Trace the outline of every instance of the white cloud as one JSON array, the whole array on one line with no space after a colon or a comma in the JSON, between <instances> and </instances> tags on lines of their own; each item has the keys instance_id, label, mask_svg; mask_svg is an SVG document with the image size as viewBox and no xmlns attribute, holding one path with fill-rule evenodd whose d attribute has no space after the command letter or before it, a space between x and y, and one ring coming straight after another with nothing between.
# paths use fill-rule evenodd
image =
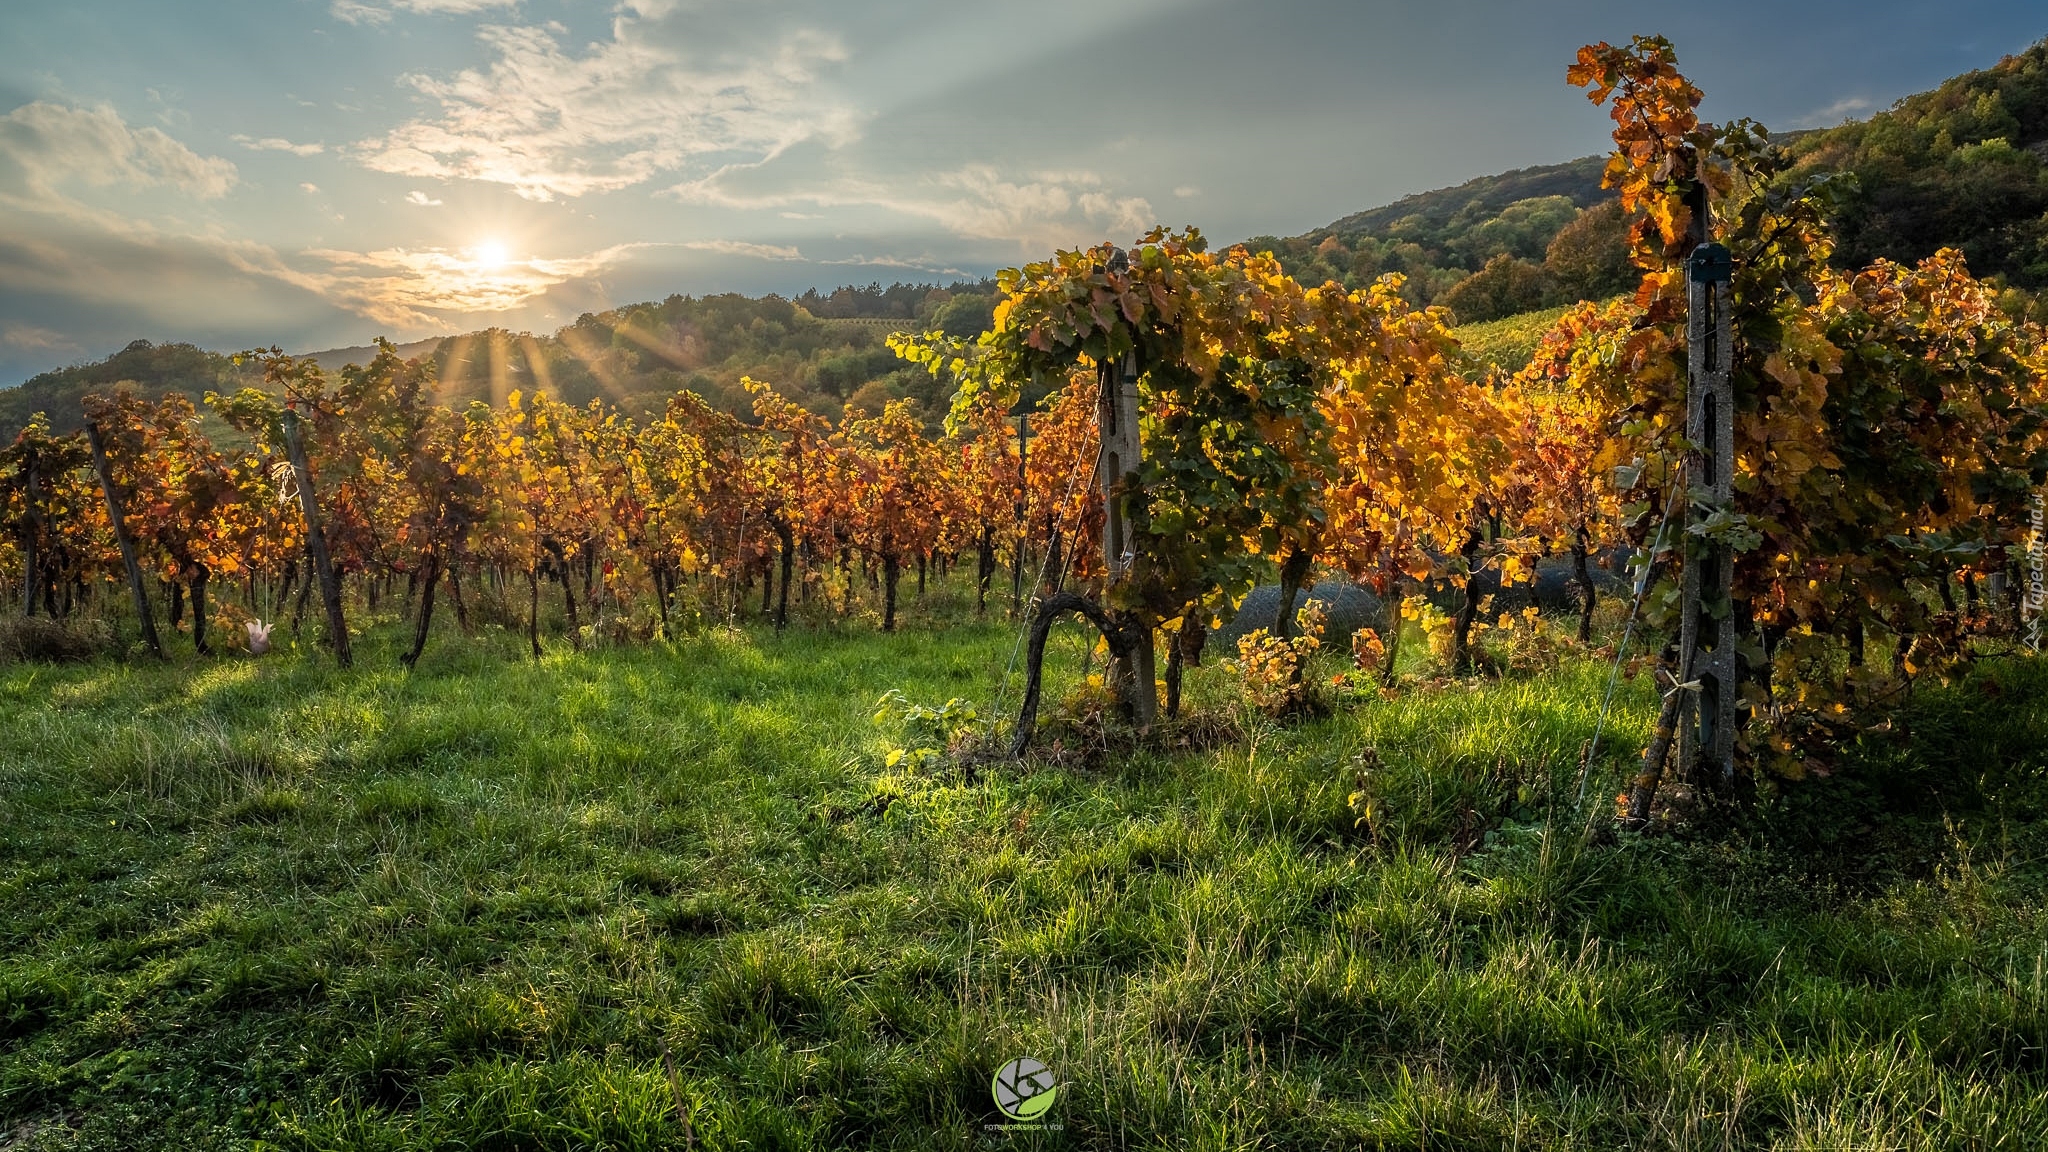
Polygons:
<instances>
[{"instance_id":1,"label":"white cloud","mask_svg":"<svg viewBox=\"0 0 2048 1152\"><path fill-rule=\"evenodd\" d=\"M60 333L49 329L15 322L0 323L0 345L21 351L62 353L81 351L80 346Z\"/></svg>"},{"instance_id":2,"label":"white cloud","mask_svg":"<svg viewBox=\"0 0 2048 1152\"><path fill-rule=\"evenodd\" d=\"M771 44L734 46L698 43L690 27L669 28L647 23L644 4L615 17L612 38L576 55L562 49L560 26L484 27L477 35L496 58L487 68L464 70L443 79L415 74L406 80L439 109L357 146L363 163L375 170L420 177L478 180L508 185L524 198L542 200L613 191L694 166L763 161L806 139L839 143L850 138L857 116L820 94L821 74L846 55L838 39L816 31L794 30Z\"/></svg>"},{"instance_id":3,"label":"white cloud","mask_svg":"<svg viewBox=\"0 0 2048 1152\"><path fill-rule=\"evenodd\" d=\"M425 192L418 190L413 190L404 198L406 203L426 207L435 207L442 206L444 201L429 197Z\"/></svg>"},{"instance_id":4,"label":"white cloud","mask_svg":"<svg viewBox=\"0 0 2048 1152\"><path fill-rule=\"evenodd\" d=\"M134 187L166 186L203 199L220 198L237 183L237 168L226 159L200 156L155 127L130 128L111 107L81 108L39 100L19 107L0 118L0 200L8 199L8 185L17 183L28 200L46 203L67 199L57 190L60 184L77 181L96 188L119 184Z\"/></svg>"},{"instance_id":5,"label":"white cloud","mask_svg":"<svg viewBox=\"0 0 2048 1152\"><path fill-rule=\"evenodd\" d=\"M730 240L704 240L685 242L680 246L690 249L708 251L775 261L795 261L804 259L799 250L792 246L778 246Z\"/></svg>"},{"instance_id":6,"label":"white cloud","mask_svg":"<svg viewBox=\"0 0 2048 1152\"><path fill-rule=\"evenodd\" d=\"M1176 198L1185 199L1201 196L1201 188L1190 185L1182 185L1174 188L1172 193Z\"/></svg>"},{"instance_id":7,"label":"white cloud","mask_svg":"<svg viewBox=\"0 0 2048 1152\"><path fill-rule=\"evenodd\" d=\"M468 15L496 8L514 6L518 0L392 0L383 6L352 0L333 0L329 11L335 18L351 24L383 24L389 22L395 13L401 11L422 14Z\"/></svg>"},{"instance_id":8,"label":"white cloud","mask_svg":"<svg viewBox=\"0 0 2048 1152\"><path fill-rule=\"evenodd\" d=\"M303 157L321 154L326 150L324 145L319 143L297 144L283 138L273 137L253 139L245 135L238 134L230 138L249 149L263 151L280 151Z\"/></svg>"},{"instance_id":9,"label":"white cloud","mask_svg":"<svg viewBox=\"0 0 2048 1152\"><path fill-rule=\"evenodd\" d=\"M896 268L942 275L965 277L973 275L967 271L928 259L895 257L886 255L873 257L856 255L849 258L819 261L822 265Z\"/></svg>"},{"instance_id":10,"label":"white cloud","mask_svg":"<svg viewBox=\"0 0 2048 1152\"><path fill-rule=\"evenodd\" d=\"M1857 95L1843 98L1794 120L1794 127L1801 128L1831 127L1870 109L1874 105L1870 99Z\"/></svg>"},{"instance_id":11,"label":"white cloud","mask_svg":"<svg viewBox=\"0 0 2048 1152\"><path fill-rule=\"evenodd\" d=\"M319 192L318 185L308 182L302 182L299 186L301 190L310 194Z\"/></svg>"},{"instance_id":12,"label":"white cloud","mask_svg":"<svg viewBox=\"0 0 2048 1152\"><path fill-rule=\"evenodd\" d=\"M665 192L685 202L746 210L777 210L800 204L821 207L869 206L929 221L960 237L1014 241L1026 249L1097 240L1105 231L1118 236L1138 235L1154 222L1152 205L1144 198L1117 195L1094 172L1045 172L1015 178L988 164L971 164L944 172L889 181L843 177L817 179L802 185L750 190L743 185L761 182L757 166L729 166L699 180L672 187Z\"/></svg>"}]
</instances>

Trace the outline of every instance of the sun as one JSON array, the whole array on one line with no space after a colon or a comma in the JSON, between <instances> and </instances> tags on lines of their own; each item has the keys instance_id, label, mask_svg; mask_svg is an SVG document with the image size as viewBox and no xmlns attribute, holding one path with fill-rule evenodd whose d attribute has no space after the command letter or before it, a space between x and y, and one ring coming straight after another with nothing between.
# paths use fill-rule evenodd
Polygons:
<instances>
[{"instance_id":1,"label":"sun","mask_svg":"<svg viewBox=\"0 0 2048 1152\"><path fill-rule=\"evenodd\" d=\"M503 267L509 261L509 255L506 245L501 241L493 239L480 242L472 250L472 263L481 270L495 270Z\"/></svg>"}]
</instances>

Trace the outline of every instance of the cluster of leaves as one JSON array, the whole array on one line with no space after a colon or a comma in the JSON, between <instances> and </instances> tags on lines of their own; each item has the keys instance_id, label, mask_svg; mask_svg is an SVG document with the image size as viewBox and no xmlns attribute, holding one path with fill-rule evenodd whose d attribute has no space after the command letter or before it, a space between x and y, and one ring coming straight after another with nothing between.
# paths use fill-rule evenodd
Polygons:
<instances>
[{"instance_id":1,"label":"cluster of leaves","mask_svg":"<svg viewBox=\"0 0 2048 1152\"><path fill-rule=\"evenodd\" d=\"M1128 362L1137 373L1143 462L1115 483L1132 525L1132 569L1109 590L1111 608L1132 614L1145 627L1211 621L1275 566L1297 580L1318 560L1382 584L1405 573L1426 576L1438 570L1440 552L1462 548L1510 472L1497 389L1461 374L1465 360L1440 311L1415 309L1402 295L1402 279L1390 275L1359 291L1303 287L1272 258L1238 247L1217 255L1191 230L1151 233L1127 254L1108 245L1066 253L1003 275L994 328L973 345L934 336L896 340L903 353L958 381L955 422L981 404L1007 405L1038 380ZM1474 558L1460 555L1459 579Z\"/></svg>"},{"instance_id":2,"label":"cluster of leaves","mask_svg":"<svg viewBox=\"0 0 2048 1152\"><path fill-rule=\"evenodd\" d=\"M878 701L873 721L878 725L893 729L903 743L892 747L884 756L885 768L916 771L938 762L980 730L984 717L970 701L955 697L936 707L913 703L899 690L891 690Z\"/></svg>"},{"instance_id":3,"label":"cluster of leaves","mask_svg":"<svg viewBox=\"0 0 2048 1152\"><path fill-rule=\"evenodd\" d=\"M1314 685L1304 674L1307 662L1320 647L1325 623L1320 604L1312 601L1301 608L1297 615L1298 633L1290 638L1274 636L1263 628L1255 629L1238 640L1236 658L1225 662L1228 669L1236 675L1240 692L1246 705L1275 718L1301 711L1307 704Z\"/></svg>"}]
</instances>

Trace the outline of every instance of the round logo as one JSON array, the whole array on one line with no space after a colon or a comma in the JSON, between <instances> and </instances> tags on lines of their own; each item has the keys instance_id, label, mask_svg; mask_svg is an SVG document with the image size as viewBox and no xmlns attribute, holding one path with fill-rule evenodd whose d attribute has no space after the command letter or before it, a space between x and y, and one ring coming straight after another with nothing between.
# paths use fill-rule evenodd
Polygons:
<instances>
[{"instance_id":1,"label":"round logo","mask_svg":"<svg viewBox=\"0 0 2048 1152\"><path fill-rule=\"evenodd\" d=\"M998 1109L1011 1120L1024 1121L1037 1119L1049 1110L1054 1101L1057 1089L1052 1072L1044 1063L1028 1057L1014 1060L1002 1066L996 1073L992 1083L993 1096Z\"/></svg>"}]
</instances>

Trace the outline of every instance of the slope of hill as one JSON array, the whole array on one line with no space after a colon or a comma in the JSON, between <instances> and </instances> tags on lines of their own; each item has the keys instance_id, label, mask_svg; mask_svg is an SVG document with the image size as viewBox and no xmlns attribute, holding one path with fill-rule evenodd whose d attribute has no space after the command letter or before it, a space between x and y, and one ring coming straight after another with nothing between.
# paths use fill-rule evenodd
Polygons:
<instances>
[{"instance_id":1,"label":"slope of hill","mask_svg":"<svg viewBox=\"0 0 2048 1152\"><path fill-rule=\"evenodd\" d=\"M967 282L943 288L929 284L853 287L799 297L681 296L586 315L551 336L492 329L395 346L407 358L427 356L437 363L442 401L458 406L477 400L502 401L509 391L542 389L573 404L603 397L635 415L659 412L678 390L693 390L729 413L750 414L752 399L740 382L746 377L761 379L815 412L836 420L850 407L874 413L890 399L912 397L934 418L946 407L940 384L922 369L904 364L885 345L891 331L929 327L969 336L988 326L995 302L992 282ZM83 396L128 381L145 397L180 392L199 405L207 391L227 391L262 383L257 372L187 343L156 345L140 340L103 360L40 374L16 388L0 390L0 442L10 441L35 413L45 413L59 432L79 428ZM329 374L376 356L372 345L308 353Z\"/></svg>"},{"instance_id":2,"label":"slope of hill","mask_svg":"<svg viewBox=\"0 0 2048 1152\"><path fill-rule=\"evenodd\" d=\"M1935 90L1909 97L1864 121L1806 135L1790 147L1805 171L1853 172L1858 186L1840 219L1838 261L1858 266L1879 257L1911 261L1948 245L1962 249L1977 275L2000 275L2016 286L2034 290L2048 287L2048 97L2048 39L1991 67L1953 78Z\"/></svg>"},{"instance_id":3,"label":"slope of hill","mask_svg":"<svg viewBox=\"0 0 2048 1152\"><path fill-rule=\"evenodd\" d=\"M375 344L333 349L303 354L313 360L326 372L335 374L348 364L364 364L374 358L378 350ZM434 337L395 346L401 356L411 359L434 352L444 341L453 337Z\"/></svg>"},{"instance_id":4,"label":"slope of hill","mask_svg":"<svg viewBox=\"0 0 2048 1152\"><path fill-rule=\"evenodd\" d=\"M256 373L234 365L230 357L207 351L188 343L153 344L140 339L100 361L58 369L35 376L18 387L0 390L0 442L11 441L36 413L46 413L56 431L75 431L82 423L81 399L87 394L108 389L117 382L133 381L149 396L179 391L198 403L207 391L231 390L260 381Z\"/></svg>"},{"instance_id":5,"label":"slope of hill","mask_svg":"<svg viewBox=\"0 0 2048 1152\"><path fill-rule=\"evenodd\" d=\"M1323 228L1290 238L1254 237L1247 244L1272 250L1294 277L1312 283L1335 281L1350 289L1365 286L1388 271L1406 276L1405 294L1416 304L1444 304L1466 323L1483 322L1621 290L1629 275L1623 221L1617 202L1600 186L1604 157L1588 157L1562 164L1520 169L1405 198L1390 205L1349 215Z\"/></svg>"},{"instance_id":6,"label":"slope of hill","mask_svg":"<svg viewBox=\"0 0 2048 1152\"><path fill-rule=\"evenodd\" d=\"M1869 118L1826 129L1775 134L1797 161L1794 178L1824 173L1849 174L1839 218L1838 266L1859 267L1879 257L1914 262L1946 246L1964 250L1974 271L2028 291L2048 288L2048 40L1987 68L1965 74ZM1619 208L1599 186L1602 158L1591 157L1562 164L1517 170L1406 198L1292 238L1254 237L1249 245L1270 248L1296 278L1358 287L1391 270L1408 276L1406 293L1414 302L1446 305L1466 324L1489 321L1620 291L1629 283Z\"/></svg>"},{"instance_id":7,"label":"slope of hill","mask_svg":"<svg viewBox=\"0 0 2048 1152\"><path fill-rule=\"evenodd\" d=\"M1390 235L1398 225L1408 229L1445 228L1455 222L1494 217L1514 203L1562 196L1578 208L1589 207L1610 197L1601 185L1605 156L1589 156L1565 163L1525 168L1470 180L1453 187L1414 194L1381 207L1354 213L1310 234L1318 239L1328 236Z\"/></svg>"}]
</instances>

